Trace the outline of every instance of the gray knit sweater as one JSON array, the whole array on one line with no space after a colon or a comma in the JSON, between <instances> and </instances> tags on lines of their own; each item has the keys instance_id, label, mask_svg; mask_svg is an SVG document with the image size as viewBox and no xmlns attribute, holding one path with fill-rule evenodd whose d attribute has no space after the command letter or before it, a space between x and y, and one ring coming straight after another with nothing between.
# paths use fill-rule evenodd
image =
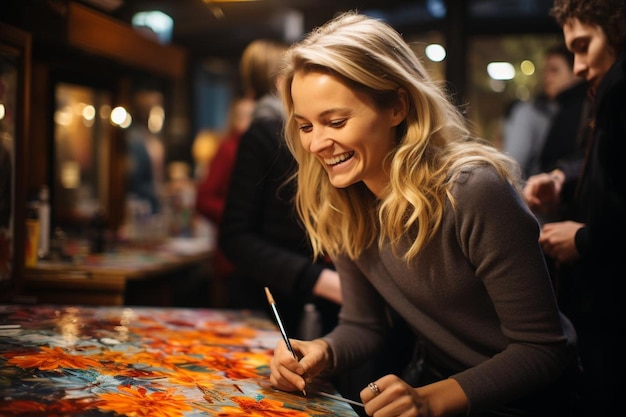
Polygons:
<instances>
[{"instance_id":1,"label":"gray knit sweater","mask_svg":"<svg viewBox=\"0 0 626 417\"><path fill-rule=\"evenodd\" d=\"M334 260L341 277L343 300L339 326L325 337L332 349L337 370L364 360L384 342L384 333L388 325L386 318L387 305L400 314L423 340L431 353L455 372L451 377L457 380L469 399L470 410L474 411L492 408L523 397L555 380L570 365L575 354L575 333L569 321L559 312L538 241L539 225L511 186L490 167L478 167L462 173L457 179L452 190L457 204L455 209L448 202L440 231L409 266L393 254L388 246L380 248L375 245L363 252L356 262L342 256Z\"/></svg>"}]
</instances>

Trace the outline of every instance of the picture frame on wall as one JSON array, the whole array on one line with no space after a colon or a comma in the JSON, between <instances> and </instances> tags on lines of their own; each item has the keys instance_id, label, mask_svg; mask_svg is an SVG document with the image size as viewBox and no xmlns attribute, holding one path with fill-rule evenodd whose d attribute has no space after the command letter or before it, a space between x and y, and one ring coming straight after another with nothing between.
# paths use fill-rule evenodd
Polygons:
<instances>
[{"instance_id":1,"label":"picture frame on wall","mask_svg":"<svg viewBox=\"0 0 626 417\"><path fill-rule=\"evenodd\" d=\"M27 129L27 122L29 105L31 60L31 34L20 29L0 23L0 301L8 301L14 293L18 292L23 271L26 240L25 214L26 210L25 161L28 134Z\"/></svg>"}]
</instances>

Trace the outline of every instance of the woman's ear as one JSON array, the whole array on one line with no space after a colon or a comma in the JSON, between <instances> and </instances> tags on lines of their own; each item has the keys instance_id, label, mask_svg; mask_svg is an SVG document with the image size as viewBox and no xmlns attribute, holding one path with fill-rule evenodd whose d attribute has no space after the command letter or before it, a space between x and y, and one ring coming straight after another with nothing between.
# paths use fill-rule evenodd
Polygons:
<instances>
[{"instance_id":1,"label":"woman's ear","mask_svg":"<svg viewBox=\"0 0 626 417\"><path fill-rule=\"evenodd\" d=\"M397 93L397 98L396 102L393 107L392 120L392 125L396 126L405 120L408 113L409 104L409 100L408 95L406 89L400 88Z\"/></svg>"}]
</instances>

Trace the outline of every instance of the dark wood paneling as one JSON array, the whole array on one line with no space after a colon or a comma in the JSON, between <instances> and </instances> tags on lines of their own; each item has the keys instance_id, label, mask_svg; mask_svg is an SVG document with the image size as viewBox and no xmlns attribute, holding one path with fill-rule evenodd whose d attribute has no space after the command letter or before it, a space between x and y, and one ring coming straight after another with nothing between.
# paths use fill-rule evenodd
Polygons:
<instances>
[{"instance_id":1,"label":"dark wood paneling","mask_svg":"<svg viewBox=\"0 0 626 417\"><path fill-rule=\"evenodd\" d=\"M110 58L120 63L145 70L152 73L177 78L182 77L185 72L185 51L180 47L168 45L162 45L155 41L142 36L130 26L122 23L75 3L69 3L67 19L67 41L68 45L102 56Z\"/></svg>"}]
</instances>

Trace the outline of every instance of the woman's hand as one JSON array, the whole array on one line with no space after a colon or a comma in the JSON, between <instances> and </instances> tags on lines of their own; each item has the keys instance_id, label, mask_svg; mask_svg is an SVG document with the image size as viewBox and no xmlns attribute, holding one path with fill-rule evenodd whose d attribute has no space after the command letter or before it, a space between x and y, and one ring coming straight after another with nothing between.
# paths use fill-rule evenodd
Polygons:
<instances>
[{"instance_id":1,"label":"woman's hand","mask_svg":"<svg viewBox=\"0 0 626 417\"><path fill-rule=\"evenodd\" d=\"M305 389L306 383L311 381L324 370L332 367L332 354L329 346L323 339L318 339L311 341L305 341L290 339L290 342L295 354L299 359L299 361L294 358L283 340L279 341L275 349L274 354L270 362L270 383L275 387L284 391L301 391Z\"/></svg>"},{"instance_id":2,"label":"woman's hand","mask_svg":"<svg viewBox=\"0 0 626 417\"><path fill-rule=\"evenodd\" d=\"M462 415L467 411L467 397L457 382L453 379L448 379L418 388L413 388L396 375L387 375L369 384L360 392L360 396L365 406L365 411L369 416L380 417L412 416L419 417L432 417Z\"/></svg>"},{"instance_id":3,"label":"woman's hand","mask_svg":"<svg viewBox=\"0 0 626 417\"><path fill-rule=\"evenodd\" d=\"M433 417L428 404L418 394L415 388L412 387L395 375L387 375L370 384L360 392L360 396L365 406L365 412L370 416L382 417L387 416L399 416L403 415Z\"/></svg>"}]
</instances>

